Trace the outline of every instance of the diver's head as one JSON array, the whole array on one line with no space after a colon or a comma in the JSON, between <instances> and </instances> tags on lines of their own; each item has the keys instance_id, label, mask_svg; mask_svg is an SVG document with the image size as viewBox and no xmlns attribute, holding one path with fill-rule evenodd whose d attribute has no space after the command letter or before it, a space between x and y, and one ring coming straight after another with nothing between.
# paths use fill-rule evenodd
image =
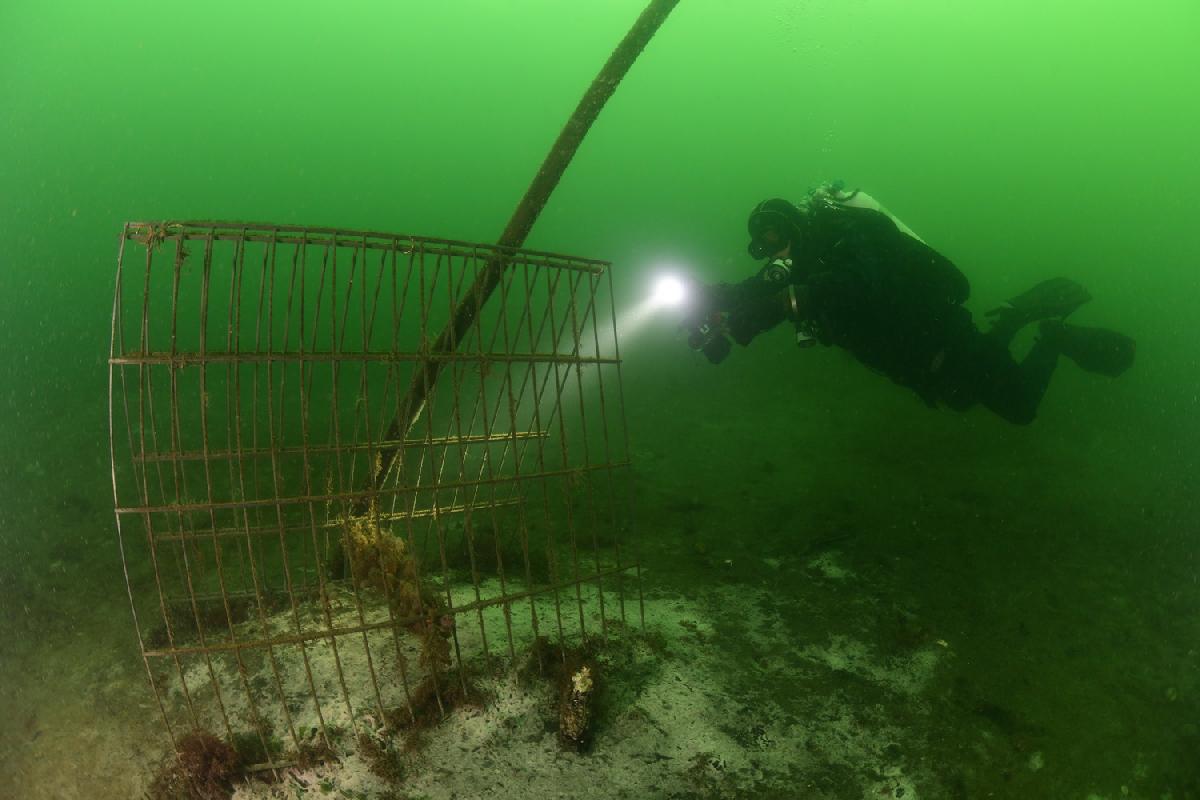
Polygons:
<instances>
[{"instance_id":1,"label":"diver's head","mask_svg":"<svg viewBox=\"0 0 1200 800\"><path fill-rule=\"evenodd\" d=\"M775 254L795 243L799 236L804 219L804 213L794 205L786 200L777 197L760 202L752 211L748 220L748 230L750 237L748 252L754 259L761 259Z\"/></svg>"}]
</instances>

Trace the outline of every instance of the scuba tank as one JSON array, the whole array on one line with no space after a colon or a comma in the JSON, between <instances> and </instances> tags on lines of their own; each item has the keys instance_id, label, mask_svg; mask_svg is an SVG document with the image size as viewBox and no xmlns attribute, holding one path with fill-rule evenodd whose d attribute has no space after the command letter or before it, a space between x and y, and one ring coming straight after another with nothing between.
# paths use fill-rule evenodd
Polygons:
<instances>
[{"instance_id":1,"label":"scuba tank","mask_svg":"<svg viewBox=\"0 0 1200 800\"><path fill-rule=\"evenodd\" d=\"M920 242L925 243L923 239L872 196L859 189L847 190L843 181L837 180L830 183L823 184L811 191L810 195L814 201L849 207L870 209L882 213L890 218L901 232Z\"/></svg>"},{"instance_id":2,"label":"scuba tank","mask_svg":"<svg viewBox=\"0 0 1200 800\"><path fill-rule=\"evenodd\" d=\"M902 279L935 299L960 305L968 299L970 292L969 280L951 261L935 251L914 231L874 198L861 190L847 190L841 180L820 185L809 193L810 208L819 207L869 210L886 216L909 241L907 247L900 248L903 256L896 261L896 268L906 276Z\"/></svg>"}]
</instances>

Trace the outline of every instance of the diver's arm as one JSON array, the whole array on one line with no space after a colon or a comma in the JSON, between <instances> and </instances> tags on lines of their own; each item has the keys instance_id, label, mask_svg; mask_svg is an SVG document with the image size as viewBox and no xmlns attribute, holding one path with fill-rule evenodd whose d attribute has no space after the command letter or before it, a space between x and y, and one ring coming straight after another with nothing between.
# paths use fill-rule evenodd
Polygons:
<instances>
[{"instance_id":1,"label":"diver's arm","mask_svg":"<svg viewBox=\"0 0 1200 800\"><path fill-rule=\"evenodd\" d=\"M704 304L710 311L733 312L751 303L759 302L779 292L782 287L778 282L768 280L764 275L765 269L737 284L719 283L704 287Z\"/></svg>"},{"instance_id":2,"label":"diver's arm","mask_svg":"<svg viewBox=\"0 0 1200 800\"><path fill-rule=\"evenodd\" d=\"M862 311L869 288L866 280L854 271L843 269L793 275L791 280L781 280L778 275L771 276L769 265L757 274L737 284L720 283L705 288L705 305L709 310L724 313L726 330L738 344L745 346L756 336L787 320L809 323L822 343L829 344L846 328L849 317Z\"/></svg>"},{"instance_id":3,"label":"diver's arm","mask_svg":"<svg viewBox=\"0 0 1200 800\"><path fill-rule=\"evenodd\" d=\"M728 314L726 328L736 343L746 346L756 336L787 320L803 326L823 344L837 343L870 307L868 284L857 273L847 270L830 270L807 275L802 282L780 285L767 280L752 284L742 303Z\"/></svg>"},{"instance_id":4,"label":"diver's arm","mask_svg":"<svg viewBox=\"0 0 1200 800\"><path fill-rule=\"evenodd\" d=\"M792 312L788 289L791 278L789 270L778 266L779 262L767 263L757 274L735 284L720 283L706 288L705 303L710 310L725 314L725 326L732 339L745 347L755 336L772 328L789 317Z\"/></svg>"},{"instance_id":5,"label":"diver's arm","mask_svg":"<svg viewBox=\"0 0 1200 800\"><path fill-rule=\"evenodd\" d=\"M755 336L774 327L789 318L791 305L787 287L783 289L775 288L773 292L755 297L747 301L728 314L726 325L729 334L739 344L746 347Z\"/></svg>"}]
</instances>

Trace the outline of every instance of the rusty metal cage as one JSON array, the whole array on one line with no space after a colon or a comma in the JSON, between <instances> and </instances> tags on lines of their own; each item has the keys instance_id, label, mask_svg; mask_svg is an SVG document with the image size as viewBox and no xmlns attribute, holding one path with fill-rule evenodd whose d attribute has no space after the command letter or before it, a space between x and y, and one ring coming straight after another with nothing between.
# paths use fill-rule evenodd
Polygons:
<instances>
[{"instance_id":1,"label":"rusty metal cage","mask_svg":"<svg viewBox=\"0 0 1200 800\"><path fill-rule=\"evenodd\" d=\"M194 728L257 741L264 764L278 764L315 743L339 753L362 726L418 714L423 705L467 684L468 671L529 652L531 642L604 635L642 615L638 561L632 551L627 443L610 273L605 262L546 253L384 233L218 222L129 223L123 228L116 280L110 364L110 415L114 499L127 585L147 673L172 742ZM440 339L483 269L499 264L499 283L461 336ZM406 416L405 397L425 377L429 384L415 413Z\"/></svg>"}]
</instances>

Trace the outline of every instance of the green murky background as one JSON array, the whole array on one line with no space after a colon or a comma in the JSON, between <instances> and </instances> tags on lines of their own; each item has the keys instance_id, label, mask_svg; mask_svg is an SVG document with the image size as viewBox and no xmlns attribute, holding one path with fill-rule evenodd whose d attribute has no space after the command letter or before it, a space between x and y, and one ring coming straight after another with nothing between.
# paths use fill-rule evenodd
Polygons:
<instances>
[{"instance_id":1,"label":"green murky background","mask_svg":"<svg viewBox=\"0 0 1200 800\"><path fill-rule=\"evenodd\" d=\"M785 598L806 575L770 573L761 559L789 559L833 541L875 608L897 608L955 648L930 696L936 713L914 721L912 757L934 764L929 797L1200 796L1200 601L1196 499L1200 270L1194 189L1200 182L1200 10L1192 0L1120 3L684 0L602 113L527 244L613 260L620 305L636 304L659 263L683 264L704 279L737 279L755 267L744 254L744 216L755 202L837 177L869 191L971 276L976 314L1048 275L1072 275L1096 297L1075 319L1122 329L1139 339L1139 364L1115 383L1062 365L1033 427L1013 428L983 413L936 412L836 351L797 351L781 329L714 369L687 349L667 319L630 334L622 342L649 580L702 592L716 583L764 586ZM145 218L227 218L398 231L479 241L494 240L577 98L642 6L637 0L436 4L45 3L8 0L0 8L0 518L1 705L22 706L0 725L0 762L30 796L51 796L30 756L70 720L54 677L59 660L137 661L111 520L106 401L111 285L120 223ZM121 764L74 772L83 797L118 791ZM852 626L887 642L889 621L866 614ZM74 706L103 717L90 694ZM1045 753L1044 769L1025 768L1032 752ZM69 760L76 739L54 738Z\"/></svg>"}]
</instances>

